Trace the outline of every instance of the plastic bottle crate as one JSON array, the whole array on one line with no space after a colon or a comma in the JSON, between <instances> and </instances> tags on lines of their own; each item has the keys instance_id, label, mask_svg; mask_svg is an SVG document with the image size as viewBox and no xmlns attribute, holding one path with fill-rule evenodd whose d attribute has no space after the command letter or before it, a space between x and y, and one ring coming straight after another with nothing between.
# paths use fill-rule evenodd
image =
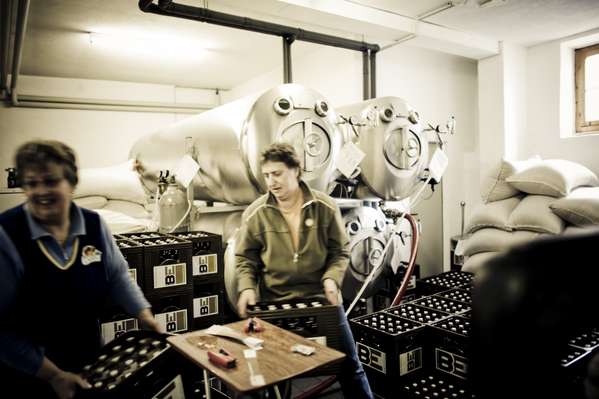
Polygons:
<instances>
[{"instance_id":1,"label":"plastic bottle crate","mask_svg":"<svg viewBox=\"0 0 599 399\"><path fill-rule=\"evenodd\" d=\"M442 320L431 325L428 330L429 338L429 351L428 356L434 367L438 372L445 373L457 378L467 379L469 360L467 356L469 352L469 339L471 332L470 320L459 316L452 316L452 317Z\"/></svg>"},{"instance_id":2,"label":"plastic bottle crate","mask_svg":"<svg viewBox=\"0 0 599 399\"><path fill-rule=\"evenodd\" d=\"M571 337L568 342L568 344L585 350L596 350L599 346L599 333L592 331L585 331Z\"/></svg>"},{"instance_id":3,"label":"plastic bottle crate","mask_svg":"<svg viewBox=\"0 0 599 399\"><path fill-rule=\"evenodd\" d=\"M144 290L144 286L143 267L144 263L143 252L143 245L135 240L123 237L121 238L115 237L116 244L129 266L129 272L131 276L141 289Z\"/></svg>"},{"instance_id":4,"label":"plastic bottle crate","mask_svg":"<svg viewBox=\"0 0 599 399\"><path fill-rule=\"evenodd\" d=\"M442 273L438 276L458 281L462 283L463 284L470 284L473 280L474 275L472 273L461 271L450 271Z\"/></svg>"},{"instance_id":5,"label":"plastic bottle crate","mask_svg":"<svg viewBox=\"0 0 599 399\"><path fill-rule=\"evenodd\" d=\"M199 284L194 279L193 290L193 310L192 314L193 324L193 329L195 330L207 328L214 324L221 324L225 321L224 312L224 303L225 293L222 284Z\"/></svg>"},{"instance_id":6,"label":"plastic bottle crate","mask_svg":"<svg viewBox=\"0 0 599 399\"><path fill-rule=\"evenodd\" d=\"M115 311L113 313L105 312L100 318L100 333L104 344L107 344L127 332L139 330L139 324L137 319L123 312Z\"/></svg>"},{"instance_id":7,"label":"plastic bottle crate","mask_svg":"<svg viewBox=\"0 0 599 399\"><path fill-rule=\"evenodd\" d=\"M144 291L147 297L159 297L165 295L191 293L192 289L192 269L191 264L192 260L192 242L174 237L151 232L152 238L143 238L146 234L141 234L142 238L135 240L143 244L144 262L144 266L143 270L144 278Z\"/></svg>"},{"instance_id":8,"label":"plastic bottle crate","mask_svg":"<svg viewBox=\"0 0 599 399\"><path fill-rule=\"evenodd\" d=\"M337 350L341 350L339 335L339 306L331 305L325 300L318 298L311 299L270 302L259 302L253 306L249 306L247 310L248 315L260 318L279 327ZM336 363L331 365L319 368L317 372L304 374L306 376L336 374L340 369L340 364Z\"/></svg>"},{"instance_id":9,"label":"plastic bottle crate","mask_svg":"<svg viewBox=\"0 0 599 399\"><path fill-rule=\"evenodd\" d=\"M457 301L470 304L472 303L472 289L456 288L458 289L453 289L435 294L438 296Z\"/></svg>"},{"instance_id":10,"label":"plastic bottle crate","mask_svg":"<svg viewBox=\"0 0 599 399\"><path fill-rule=\"evenodd\" d=\"M450 316L449 313L417 305L413 302L402 304L385 310L385 312L424 324L430 324Z\"/></svg>"},{"instance_id":11,"label":"plastic bottle crate","mask_svg":"<svg viewBox=\"0 0 599 399\"><path fill-rule=\"evenodd\" d=\"M211 282L217 282L223 284L224 280L224 264L222 242L222 237L219 235L201 231L190 231L192 232L171 233L172 236L192 242L192 270L193 280L198 283Z\"/></svg>"},{"instance_id":12,"label":"plastic bottle crate","mask_svg":"<svg viewBox=\"0 0 599 399\"><path fill-rule=\"evenodd\" d=\"M91 363L85 366L81 372L84 378L92 385L92 389L79 391L77 398L87 399L104 398L141 398L160 397L181 398L184 391L182 378L177 367L179 356L165 340L164 336L150 331L133 331L121 336L102 348L99 356Z\"/></svg>"},{"instance_id":13,"label":"plastic bottle crate","mask_svg":"<svg viewBox=\"0 0 599 399\"><path fill-rule=\"evenodd\" d=\"M431 373L424 372L411 376L405 380L402 380L396 389L394 397L400 397L403 399L422 399L426 398L433 399L475 399L475 395L466 382L444 375L440 375L436 373Z\"/></svg>"},{"instance_id":14,"label":"plastic bottle crate","mask_svg":"<svg viewBox=\"0 0 599 399\"><path fill-rule=\"evenodd\" d=\"M193 303L193 297L191 293L150 298L149 299L155 318L162 327L165 332L170 333L178 333L190 330L192 325Z\"/></svg>"},{"instance_id":15,"label":"plastic bottle crate","mask_svg":"<svg viewBox=\"0 0 599 399\"><path fill-rule=\"evenodd\" d=\"M460 314L471 310L471 306L468 304L462 302L456 301L437 295L429 296L412 302L412 304L422 306L452 314Z\"/></svg>"},{"instance_id":16,"label":"plastic bottle crate","mask_svg":"<svg viewBox=\"0 0 599 399\"><path fill-rule=\"evenodd\" d=\"M423 324L406 319L384 312L378 312L372 314L352 319L350 323L356 343L358 355L366 371L373 392L382 397L395 397L398 379L417 371L424 367L424 354L426 342Z\"/></svg>"},{"instance_id":17,"label":"plastic bottle crate","mask_svg":"<svg viewBox=\"0 0 599 399\"><path fill-rule=\"evenodd\" d=\"M462 281L449 278L442 275L437 275L422 279L417 281L416 288L425 294L430 295L449 290L455 288L463 288L468 285Z\"/></svg>"}]
</instances>

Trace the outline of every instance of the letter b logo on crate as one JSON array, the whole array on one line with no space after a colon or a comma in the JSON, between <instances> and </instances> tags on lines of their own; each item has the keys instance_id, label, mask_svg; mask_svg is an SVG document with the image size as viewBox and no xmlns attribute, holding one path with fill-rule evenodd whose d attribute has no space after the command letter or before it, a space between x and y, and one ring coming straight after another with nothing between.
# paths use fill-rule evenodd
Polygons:
<instances>
[{"instance_id":1,"label":"letter b logo on crate","mask_svg":"<svg viewBox=\"0 0 599 399\"><path fill-rule=\"evenodd\" d=\"M385 352L372 348L359 342L356 345L359 358L363 365L371 368L385 374L387 373L386 364L386 356Z\"/></svg>"}]
</instances>

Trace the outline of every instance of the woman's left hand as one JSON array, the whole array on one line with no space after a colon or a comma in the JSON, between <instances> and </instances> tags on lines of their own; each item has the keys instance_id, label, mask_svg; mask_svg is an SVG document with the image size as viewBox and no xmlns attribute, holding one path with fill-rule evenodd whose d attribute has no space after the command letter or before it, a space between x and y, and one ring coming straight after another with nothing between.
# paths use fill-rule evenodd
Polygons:
<instances>
[{"instance_id":1,"label":"woman's left hand","mask_svg":"<svg viewBox=\"0 0 599 399\"><path fill-rule=\"evenodd\" d=\"M162 326L157 322L149 308L145 308L137 316L141 323L148 328L156 332L160 333L164 333Z\"/></svg>"},{"instance_id":2,"label":"woman's left hand","mask_svg":"<svg viewBox=\"0 0 599 399\"><path fill-rule=\"evenodd\" d=\"M340 301L339 300L339 291L337 285L335 281L331 279L326 279L323 281L323 285L325 296L331 305L338 305Z\"/></svg>"}]
</instances>

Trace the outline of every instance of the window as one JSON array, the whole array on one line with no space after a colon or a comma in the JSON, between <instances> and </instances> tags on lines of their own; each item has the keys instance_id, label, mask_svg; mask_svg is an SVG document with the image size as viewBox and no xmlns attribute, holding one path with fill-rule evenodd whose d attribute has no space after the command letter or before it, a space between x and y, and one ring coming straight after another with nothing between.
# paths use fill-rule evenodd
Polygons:
<instances>
[{"instance_id":1,"label":"window","mask_svg":"<svg viewBox=\"0 0 599 399\"><path fill-rule=\"evenodd\" d=\"M575 50L575 67L576 99L576 131L580 133L599 133L599 43L591 46Z\"/></svg>"}]
</instances>

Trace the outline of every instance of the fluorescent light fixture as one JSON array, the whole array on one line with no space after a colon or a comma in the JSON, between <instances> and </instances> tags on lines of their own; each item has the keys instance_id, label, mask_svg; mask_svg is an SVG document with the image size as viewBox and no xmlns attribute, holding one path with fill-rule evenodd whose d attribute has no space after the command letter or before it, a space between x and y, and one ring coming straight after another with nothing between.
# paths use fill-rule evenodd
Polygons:
<instances>
[{"instance_id":1,"label":"fluorescent light fixture","mask_svg":"<svg viewBox=\"0 0 599 399\"><path fill-rule=\"evenodd\" d=\"M207 50L204 43L198 40L191 40L187 38L182 39L172 35L161 35L154 33L149 34L125 32L90 32L88 35L90 46L95 49L117 54L126 54L134 57L142 55L148 57L181 61L185 60L196 61L204 58L206 54Z\"/></svg>"}]
</instances>

